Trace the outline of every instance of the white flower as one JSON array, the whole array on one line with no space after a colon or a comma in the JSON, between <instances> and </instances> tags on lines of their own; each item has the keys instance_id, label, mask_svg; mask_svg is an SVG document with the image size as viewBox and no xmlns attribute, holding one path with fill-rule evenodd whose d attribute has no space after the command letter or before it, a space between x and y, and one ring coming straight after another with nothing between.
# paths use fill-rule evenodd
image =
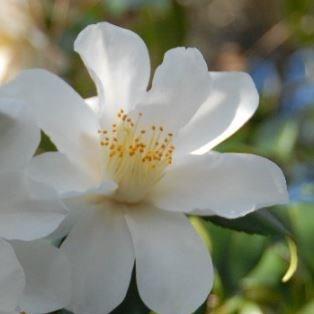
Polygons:
<instances>
[{"instance_id":1,"label":"white flower","mask_svg":"<svg viewBox=\"0 0 314 314\"><path fill-rule=\"evenodd\" d=\"M64 218L66 212L54 189L27 177L25 169L31 159L39 143L40 132L33 122L29 111L22 102L6 98L0 100L0 233L0 237L8 241L0 240L0 312L14 313L24 311L31 313L44 313L52 311L67 305L70 298L70 266L64 254L43 240L34 240L48 235L56 229Z\"/></svg>"},{"instance_id":2,"label":"white flower","mask_svg":"<svg viewBox=\"0 0 314 314\"><path fill-rule=\"evenodd\" d=\"M162 63L155 72L151 89L147 90L150 77L150 64L147 50L142 40L133 32L105 23L86 27L75 42L75 49L81 56L97 86L98 97L85 102L71 87L54 75L42 70L27 70L12 83L2 89L2 93L27 100L32 105L39 124L57 146L59 151L36 156L29 171L37 180L51 184L57 189L71 210L70 220L71 232L61 247L73 264L73 296L70 310L77 314L107 314L124 299L129 283L134 262L136 260L136 277L140 295L149 308L161 314L190 314L206 299L212 287L213 271L209 254L204 244L194 231L184 213L214 214L230 218L241 216L262 207L287 201L286 183L281 170L271 161L254 155L238 154L219 154L210 150L241 127L253 114L258 104L258 95L250 77L243 73L209 73L206 64L198 49L175 48L167 52ZM205 155L190 154L195 150Z\"/></svg>"},{"instance_id":3,"label":"white flower","mask_svg":"<svg viewBox=\"0 0 314 314\"><path fill-rule=\"evenodd\" d=\"M25 279L23 270L19 263L13 250L11 246L6 242L0 239L0 313L6 313L11 314L15 313L16 306L25 286Z\"/></svg>"}]
</instances>

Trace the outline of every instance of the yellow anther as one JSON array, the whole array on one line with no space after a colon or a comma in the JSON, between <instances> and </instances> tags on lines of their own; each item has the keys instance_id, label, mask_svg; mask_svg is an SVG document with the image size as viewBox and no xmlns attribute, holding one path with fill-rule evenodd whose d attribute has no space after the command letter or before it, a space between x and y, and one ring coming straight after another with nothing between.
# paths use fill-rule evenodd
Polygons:
<instances>
[{"instance_id":1,"label":"yellow anther","mask_svg":"<svg viewBox=\"0 0 314 314\"><path fill-rule=\"evenodd\" d=\"M138 118L133 122L132 118L121 109L117 114L117 123L112 124L112 128L108 131L101 129L98 133L107 134L99 137L101 146L106 146L104 150L108 159L107 168L108 173L119 186L117 199L120 200L131 197L133 202L133 198L138 200L138 195L144 193L152 185L159 181L162 177L166 167L172 163L172 156L174 148L172 144L172 133L164 133L164 127L153 125L141 129L140 119L143 114L138 112Z\"/></svg>"}]
</instances>

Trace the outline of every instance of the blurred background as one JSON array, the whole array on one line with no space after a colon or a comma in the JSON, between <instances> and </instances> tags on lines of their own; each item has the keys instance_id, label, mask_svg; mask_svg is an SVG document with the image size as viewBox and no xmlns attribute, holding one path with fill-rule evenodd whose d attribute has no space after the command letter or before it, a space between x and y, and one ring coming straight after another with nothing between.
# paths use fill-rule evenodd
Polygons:
<instances>
[{"instance_id":1,"label":"blurred background","mask_svg":"<svg viewBox=\"0 0 314 314\"><path fill-rule=\"evenodd\" d=\"M272 159L281 166L287 176L291 205L272 209L293 235L298 249L298 270L286 284L281 280L288 267L290 257L287 242L274 235L249 234L221 227L210 221L192 218L192 222L204 238L212 253L216 270L215 287L207 302L198 310L198 314L214 313L219 314L239 313L244 314L274 313L313 314L314 310L314 99L314 0L308 0L92 0L6 0L0 2L0 84L14 77L22 69L32 67L43 67L57 73L64 78L85 97L95 95L95 89L80 59L73 51L73 43L77 35L86 25L105 20L137 32L147 43L151 55L153 70L160 63L166 50L178 46L191 46L199 48L206 58L210 71L246 71L252 75L261 97L260 106L257 113L243 129L216 149L220 151L247 152L259 154ZM133 314L150 313L139 298L133 281L125 301L114 313ZM43 139L42 149L47 150L53 149L47 139Z\"/></svg>"}]
</instances>

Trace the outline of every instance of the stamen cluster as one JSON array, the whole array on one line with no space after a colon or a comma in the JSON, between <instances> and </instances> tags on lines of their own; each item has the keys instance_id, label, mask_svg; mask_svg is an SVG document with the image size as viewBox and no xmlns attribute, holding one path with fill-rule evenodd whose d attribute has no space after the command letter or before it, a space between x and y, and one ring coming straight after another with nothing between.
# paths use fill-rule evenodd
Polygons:
<instances>
[{"instance_id":1,"label":"stamen cluster","mask_svg":"<svg viewBox=\"0 0 314 314\"><path fill-rule=\"evenodd\" d=\"M136 122L121 109L117 115L117 123L113 124L110 130L102 129L98 131L100 136L100 143L105 149L105 153L107 160L107 171L118 184L128 190L141 189L146 190L148 186L156 183L162 176L166 167L172 164L172 156L175 148L172 144L173 134L165 132L163 127L153 125L147 128L140 128L142 113L139 113Z\"/></svg>"}]
</instances>

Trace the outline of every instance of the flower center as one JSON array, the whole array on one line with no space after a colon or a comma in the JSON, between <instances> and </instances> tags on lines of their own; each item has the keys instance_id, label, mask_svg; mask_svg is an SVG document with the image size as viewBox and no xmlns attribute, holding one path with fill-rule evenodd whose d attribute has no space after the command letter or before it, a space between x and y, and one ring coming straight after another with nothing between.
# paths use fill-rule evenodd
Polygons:
<instances>
[{"instance_id":1,"label":"flower center","mask_svg":"<svg viewBox=\"0 0 314 314\"><path fill-rule=\"evenodd\" d=\"M107 172L111 178L118 184L118 188L114 196L114 200L130 203L135 203L141 200L153 185L157 183L163 176L167 166L171 165L174 148L172 141L173 134L165 132L163 127L153 125L148 128L140 129L139 124L142 115L140 112L135 122L121 109L117 116L118 120L116 124L113 124L111 130L102 129L98 131L100 135L101 144L105 149L105 154L107 166Z\"/></svg>"}]
</instances>

